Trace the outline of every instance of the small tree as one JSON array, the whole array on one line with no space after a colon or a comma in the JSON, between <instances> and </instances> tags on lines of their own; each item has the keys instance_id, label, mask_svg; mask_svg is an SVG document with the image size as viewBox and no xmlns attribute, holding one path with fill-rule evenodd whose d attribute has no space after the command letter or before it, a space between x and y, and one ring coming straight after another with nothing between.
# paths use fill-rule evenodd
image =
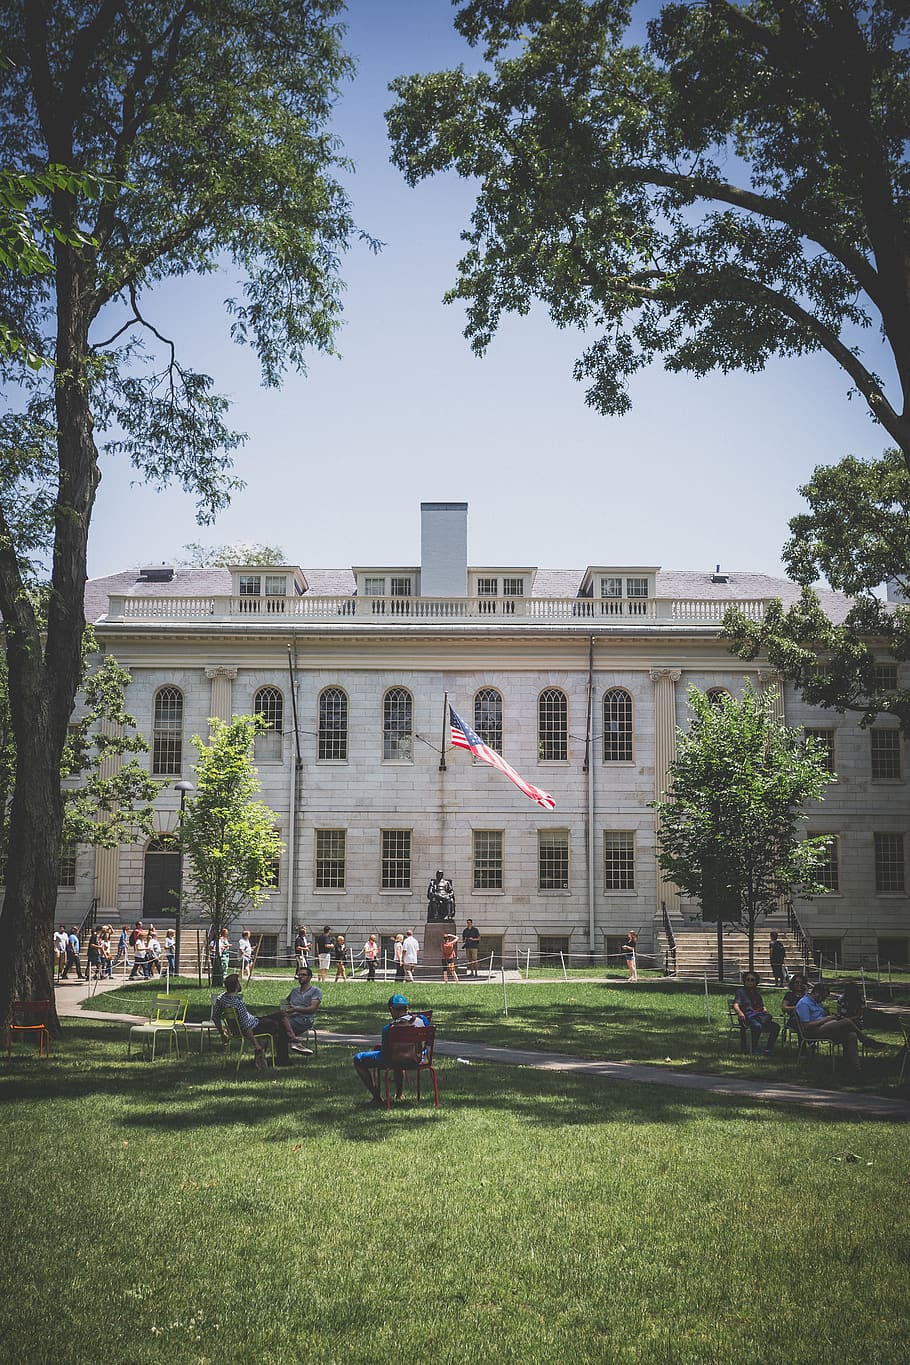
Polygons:
<instances>
[{"instance_id":1,"label":"small tree","mask_svg":"<svg viewBox=\"0 0 910 1365\"><path fill-rule=\"evenodd\" d=\"M828 837L800 838L799 830L805 803L821 799L833 776L825 769L825 746L804 739L798 730L778 725L773 716L771 698L758 696L748 685L741 699L713 700L693 687L688 694L694 717L688 733L679 731L677 759L670 766L671 787L658 808L659 864L666 880L675 883L684 894L700 902L702 919L718 922L718 979L723 979L723 922L746 927L750 970L754 968L755 923L759 915L774 912L780 897L798 890L805 896L822 892L815 873L825 856Z\"/></svg>"},{"instance_id":2,"label":"small tree","mask_svg":"<svg viewBox=\"0 0 910 1365\"><path fill-rule=\"evenodd\" d=\"M276 815L262 802L254 799L261 785L250 755L255 734L266 726L260 716L234 716L229 723L212 718L210 741L194 736L191 740L199 756L196 766L196 796L186 801L181 832L181 847L189 862L189 881L210 919L214 939L248 907L260 904L273 880L273 866L283 847L276 831ZM220 986L224 977L218 952L212 958L212 985Z\"/></svg>"}]
</instances>

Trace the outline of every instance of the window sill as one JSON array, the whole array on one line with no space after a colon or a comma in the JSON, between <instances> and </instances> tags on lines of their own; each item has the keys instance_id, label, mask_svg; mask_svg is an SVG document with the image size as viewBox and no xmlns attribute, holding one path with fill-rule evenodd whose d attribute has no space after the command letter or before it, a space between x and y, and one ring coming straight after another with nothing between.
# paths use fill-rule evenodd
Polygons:
<instances>
[{"instance_id":1,"label":"window sill","mask_svg":"<svg viewBox=\"0 0 910 1365\"><path fill-rule=\"evenodd\" d=\"M316 759L316 766L337 767L341 767L348 766L349 762L348 758L340 759Z\"/></svg>"},{"instance_id":2,"label":"window sill","mask_svg":"<svg viewBox=\"0 0 910 1365\"><path fill-rule=\"evenodd\" d=\"M347 894L347 890L345 887L335 888L317 888L313 888L313 894L319 896L342 896Z\"/></svg>"},{"instance_id":3,"label":"window sill","mask_svg":"<svg viewBox=\"0 0 910 1365\"><path fill-rule=\"evenodd\" d=\"M407 888L381 888L379 892L380 896L405 896L409 897L414 895L413 889Z\"/></svg>"},{"instance_id":4,"label":"window sill","mask_svg":"<svg viewBox=\"0 0 910 1365\"><path fill-rule=\"evenodd\" d=\"M568 898L573 894L571 888L566 887L554 888L544 888L538 887L537 892L538 895L555 896Z\"/></svg>"},{"instance_id":5,"label":"window sill","mask_svg":"<svg viewBox=\"0 0 910 1365\"><path fill-rule=\"evenodd\" d=\"M506 893L503 887L498 888L473 888L470 893L473 897L496 896L502 896Z\"/></svg>"},{"instance_id":6,"label":"window sill","mask_svg":"<svg viewBox=\"0 0 910 1365\"><path fill-rule=\"evenodd\" d=\"M633 887L629 888L604 888L604 895L615 896L630 897L637 896L640 891L636 888Z\"/></svg>"}]
</instances>

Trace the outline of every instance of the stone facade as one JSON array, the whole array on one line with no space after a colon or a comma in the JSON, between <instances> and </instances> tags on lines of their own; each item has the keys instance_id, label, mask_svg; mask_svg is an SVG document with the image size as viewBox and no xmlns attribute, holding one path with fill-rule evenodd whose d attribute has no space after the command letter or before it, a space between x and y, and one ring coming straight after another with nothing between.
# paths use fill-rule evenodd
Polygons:
<instances>
[{"instance_id":1,"label":"stone facade","mask_svg":"<svg viewBox=\"0 0 910 1365\"><path fill-rule=\"evenodd\" d=\"M259 763L263 799L274 810L285 846L278 887L244 923L286 947L298 922L343 930L358 949L368 932L389 935L426 922L426 885L437 867L455 882L459 930L468 915L510 955L564 942L572 954L601 953L631 928L639 930L643 949L655 945L664 903L675 916L679 898L658 878L653 808L675 749L675 727L687 725L686 688L741 690L745 679L777 690L786 723L834 730L837 777L822 808L809 812L809 830L838 834L838 890L797 910L811 934L841 942L841 957L874 959L880 940L910 937L906 890L876 891L875 834L907 832L906 778L871 779L870 737L853 718L806 706L792 688L729 654L719 636L719 620L731 600L759 612L772 596L793 600L795 585L758 575L628 570L465 570L478 596L428 601L413 583L413 597L363 597L359 574L288 568L285 594L249 596L260 570L244 569L247 597L240 595L238 570L176 570L169 579L132 572L90 582L86 605L101 643L133 676L126 702L151 741L159 689L175 688L182 698L180 778L193 780L190 735L206 733L208 717L252 712L262 687L277 689L283 706L283 734ZM554 795L555 810L542 810L495 770L449 745L445 698L473 725L477 692L493 688L502 698L502 755L526 780ZM115 875L100 866L94 894L117 885L117 911L125 921L143 914L144 848L121 848ZM319 759L320 694L339 688L347 703L346 758ZM404 689L413 701L412 740L397 759L384 757L384 699L389 689ZM538 707L543 690L554 689L566 698L566 758L541 757ZM604 695L619 687L631 698L631 756L604 755ZM410 886L383 888L383 831L407 831L410 842ZM319 886L316 843L329 831L344 831L342 886ZM93 852L79 850L77 888L60 892L60 918L74 918L94 882ZM501 834L502 887L476 886L475 831L486 849ZM605 841L631 844L632 886L607 889ZM567 886L540 887L541 845L568 847ZM175 830L180 796L170 785L158 801L161 832ZM847 603L830 593L827 608L837 617Z\"/></svg>"}]
</instances>

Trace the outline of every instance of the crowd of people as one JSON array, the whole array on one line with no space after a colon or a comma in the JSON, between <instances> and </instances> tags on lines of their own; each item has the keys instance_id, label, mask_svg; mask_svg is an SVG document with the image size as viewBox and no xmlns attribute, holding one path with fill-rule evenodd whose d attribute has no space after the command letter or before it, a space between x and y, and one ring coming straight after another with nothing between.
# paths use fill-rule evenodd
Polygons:
<instances>
[{"instance_id":1,"label":"crowd of people","mask_svg":"<svg viewBox=\"0 0 910 1365\"><path fill-rule=\"evenodd\" d=\"M85 972L82 968L79 928L74 925L69 930L61 923L53 938L55 976L58 981L67 980L72 971L78 979L98 981L113 978L115 968L130 968L129 980L161 976L165 964L171 975L176 975L176 941L173 929L166 930L163 944L153 923L146 927L138 920L132 931L122 927L118 933L110 923L91 928L87 942Z\"/></svg>"}]
</instances>

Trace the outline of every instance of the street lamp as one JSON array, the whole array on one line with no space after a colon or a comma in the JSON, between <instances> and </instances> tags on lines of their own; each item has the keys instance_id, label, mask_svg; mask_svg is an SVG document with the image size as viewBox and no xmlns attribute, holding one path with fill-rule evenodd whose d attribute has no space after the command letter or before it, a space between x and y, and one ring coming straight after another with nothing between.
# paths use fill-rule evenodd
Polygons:
<instances>
[{"instance_id":1,"label":"street lamp","mask_svg":"<svg viewBox=\"0 0 910 1365\"><path fill-rule=\"evenodd\" d=\"M182 838L183 821L186 797L195 790L194 785L184 779L175 783L173 788L180 793L180 804L178 828L178 833L180 842L177 909L175 929L175 957L179 976L181 936L181 924L184 854Z\"/></svg>"}]
</instances>

